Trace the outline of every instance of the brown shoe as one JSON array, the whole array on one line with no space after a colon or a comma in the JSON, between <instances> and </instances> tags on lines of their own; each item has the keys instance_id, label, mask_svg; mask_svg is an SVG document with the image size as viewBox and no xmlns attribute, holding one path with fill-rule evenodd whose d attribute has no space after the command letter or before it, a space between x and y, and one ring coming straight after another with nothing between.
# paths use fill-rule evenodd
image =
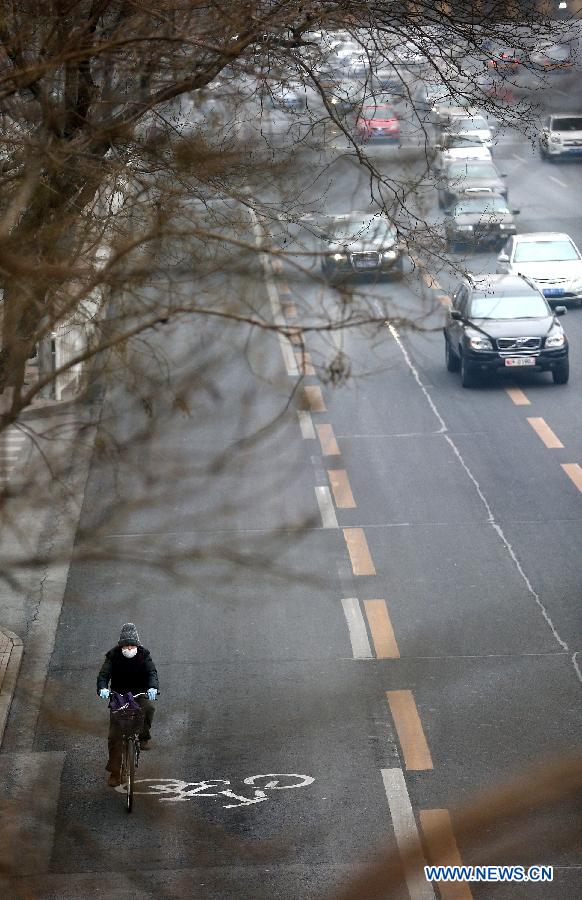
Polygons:
<instances>
[{"instance_id":1,"label":"brown shoe","mask_svg":"<svg viewBox=\"0 0 582 900\"><path fill-rule=\"evenodd\" d=\"M151 740L152 739L144 741L140 741L140 749L143 750L147 751L152 748L151 747Z\"/></svg>"},{"instance_id":2,"label":"brown shoe","mask_svg":"<svg viewBox=\"0 0 582 900\"><path fill-rule=\"evenodd\" d=\"M107 783L109 787L113 787L114 788L120 785L120 781L119 777L112 773L110 773L108 779Z\"/></svg>"}]
</instances>

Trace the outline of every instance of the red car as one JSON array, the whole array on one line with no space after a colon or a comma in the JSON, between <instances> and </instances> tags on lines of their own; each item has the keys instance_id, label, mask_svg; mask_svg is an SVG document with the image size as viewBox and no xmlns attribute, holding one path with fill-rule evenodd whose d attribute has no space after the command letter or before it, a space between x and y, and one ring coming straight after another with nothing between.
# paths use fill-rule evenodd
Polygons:
<instances>
[{"instance_id":1,"label":"red car","mask_svg":"<svg viewBox=\"0 0 582 900\"><path fill-rule=\"evenodd\" d=\"M490 57L488 61L488 66L499 71L515 71L519 68L523 61L523 53L519 50L512 48L498 45L490 48Z\"/></svg>"},{"instance_id":2,"label":"red car","mask_svg":"<svg viewBox=\"0 0 582 900\"><path fill-rule=\"evenodd\" d=\"M363 107L356 121L356 130L358 139L365 141L376 139L398 141L400 137L400 123L391 107L384 104L377 104Z\"/></svg>"}]
</instances>

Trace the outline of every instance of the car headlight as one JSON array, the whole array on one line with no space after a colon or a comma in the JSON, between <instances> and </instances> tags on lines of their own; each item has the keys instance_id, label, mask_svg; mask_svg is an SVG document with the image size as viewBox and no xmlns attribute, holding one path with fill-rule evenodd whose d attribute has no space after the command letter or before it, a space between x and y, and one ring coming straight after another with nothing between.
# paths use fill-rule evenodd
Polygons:
<instances>
[{"instance_id":1,"label":"car headlight","mask_svg":"<svg viewBox=\"0 0 582 900\"><path fill-rule=\"evenodd\" d=\"M582 279L574 281L571 284L571 288L570 288L573 292L578 293L582 292Z\"/></svg>"},{"instance_id":2,"label":"car headlight","mask_svg":"<svg viewBox=\"0 0 582 900\"><path fill-rule=\"evenodd\" d=\"M466 335L470 348L474 350L481 351L492 350L493 348L490 340L484 335L478 332L470 330L467 330Z\"/></svg>"},{"instance_id":3,"label":"car headlight","mask_svg":"<svg viewBox=\"0 0 582 900\"><path fill-rule=\"evenodd\" d=\"M565 337L564 333L561 329L551 332L546 339L545 344L546 348L558 348L564 346L565 342Z\"/></svg>"},{"instance_id":4,"label":"car headlight","mask_svg":"<svg viewBox=\"0 0 582 900\"><path fill-rule=\"evenodd\" d=\"M474 227L473 225L464 225L460 224L455 226L457 231L472 231Z\"/></svg>"},{"instance_id":5,"label":"car headlight","mask_svg":"<svg viewBox=\"0 0 582 900\"><path fill-rule=\"evenodd\" d=\"M388 251L383 251L382 253L382 257L384 260L388 260L396 258L397 254L395 250L390 250Z\"/></svg>"},{"instance_id":6,"label":"car headlight","mask_svg":"<svg viewBox=\"0 0 582 900\"><path fill-rule=\"evenodd\" d=\"M550 134L549 140L553 143L560 143L560 137L557 135Z\"/></svg>"},{"instance_id":7,"label":"car headlight","mask_svg":"<svg viewBox=\"0 0 582 900\"><path fill-rule=\"evenodd\" d=\"M338 262L347 260L347 255L342 253L335 253L331 256L333 260Z\"/></svg>"},{"instance_id":8,"label":"car headlight","mask_svg":"<svg viewBox=\"0 0 582 900\"><path fill-rule=\"evenodd\" d=\"M500 229L505 230L515 230L516 226L512 223L500 223Z\"/></svg>"}]
</instances>

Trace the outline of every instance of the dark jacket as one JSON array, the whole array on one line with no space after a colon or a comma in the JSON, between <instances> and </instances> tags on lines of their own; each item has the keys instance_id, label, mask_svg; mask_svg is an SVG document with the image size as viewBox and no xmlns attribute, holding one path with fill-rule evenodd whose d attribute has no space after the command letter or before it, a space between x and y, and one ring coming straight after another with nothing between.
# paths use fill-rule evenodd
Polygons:
<instances>
[{"instance_id":1,"label":"dark jacket","mask_svg":"<svg viewBox=\"0 0 582 900\"><path fill-rule=\"evenodd\" d=\"M135 657L129 659L123 656L121 647L117 646L108 651L103 664L97 678L97 692L107 687L120 694L130 692L134 694L147 691L150 686L159 690L159 681L155 665L148 649L138 644L138 649Z\"/></svg>"}]
</instances>

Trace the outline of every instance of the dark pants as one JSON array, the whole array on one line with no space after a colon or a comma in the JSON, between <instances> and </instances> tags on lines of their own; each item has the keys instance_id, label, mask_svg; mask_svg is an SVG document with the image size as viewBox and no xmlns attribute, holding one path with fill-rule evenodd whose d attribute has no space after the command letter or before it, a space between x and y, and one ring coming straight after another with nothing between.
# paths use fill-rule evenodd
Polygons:
<instances>
[{"instance_id":1,"label":"dark pants","mask_svg":"<svg viewBox=\"0 0 582 900\"><path fill-rule=\"evenodd\" d=\"M105 770L118 775L121 767L122 739L121 730L115 721L115 717L111 716L108 738L109 759ZM150 731L155 711L154 703L148 700L147 697L134 698L144 712L144 723L143 728L139 736L140 740L145 741L150 740L151 735Z\"/></svg>"}]
</instances>

